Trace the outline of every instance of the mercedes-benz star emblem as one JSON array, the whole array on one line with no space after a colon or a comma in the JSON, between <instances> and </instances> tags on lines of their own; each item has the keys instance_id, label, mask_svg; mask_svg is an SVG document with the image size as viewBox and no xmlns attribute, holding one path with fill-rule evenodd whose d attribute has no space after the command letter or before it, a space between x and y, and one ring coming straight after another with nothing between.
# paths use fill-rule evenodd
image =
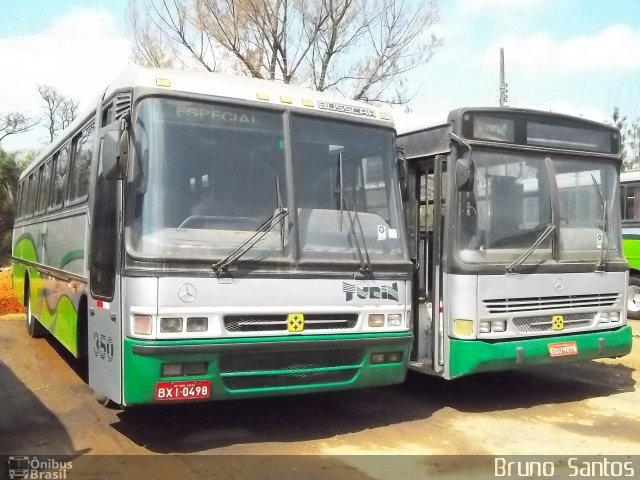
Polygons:
<instances>
[{"instance_id":1,"label":"mercedes-benz star emblem","mask_svg":"<svg viewBox=\"0 0 640 480\"><path fill-rule=\"evenodd\" d=\"M562 291L564 287L563 284L562 280L560 278L556 278L553 282L553 287L556 292L558 292Z\"/></svg>"},{"instance_id":2,"label":"mercedes-benz star emblem","mask_svg":"<svg viewBox=\"0 0 640 480\"><path fill-rule=\"evenodd\" d=\"M180 286L177 293L179 298L186 303L191 302L195 299L197 294L196 289L193 285L189 283L185 283Z\"/></svg>"}]
</instances>

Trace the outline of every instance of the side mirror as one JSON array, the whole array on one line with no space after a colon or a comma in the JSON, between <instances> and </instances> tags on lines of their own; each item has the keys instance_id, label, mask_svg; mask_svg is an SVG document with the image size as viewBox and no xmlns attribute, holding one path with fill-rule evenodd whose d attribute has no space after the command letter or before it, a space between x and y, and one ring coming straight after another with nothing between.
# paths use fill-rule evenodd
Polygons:
<instances>
[{"instance_id":1,"label":"side mirror","mask_svg":"<svg viewBox=\"0 0 640 480\"><path fill-rule=\"evenodd\" d=\"M129 143L129 132L127 126L127 120L123 118L118 123L114 123L104 128L101 136L102 138L101 153L102 173L105 179L120 179L125 177L128 163Z\"/></svg>"},{"instance_id":2,"label":"side mirror","mask_svg":"<svg viewBox=\"0 0 640 480\"><path fill-rule=\"evenodd\" d=\"M398 170L398 174L402 199L404 201L406 201L408 196L408 169L406 157L404 148L397 148L397 154L396 165Z\"/></svg>"},{"instance_id":3,"label":"side mirror","mask_svg":"<svg viewBox=\"0 0 640 480\"><path fill-rule=\"evenodd\" d=\"M458 158L456 162L455 174L456 188L460 191L470 191L473 189L474 175L474 164L472 158L472 148L470 143L461 137L450 131L449 136L451 140L464 147L469 151L467 158Z\"/></svg>"}]
</instances>

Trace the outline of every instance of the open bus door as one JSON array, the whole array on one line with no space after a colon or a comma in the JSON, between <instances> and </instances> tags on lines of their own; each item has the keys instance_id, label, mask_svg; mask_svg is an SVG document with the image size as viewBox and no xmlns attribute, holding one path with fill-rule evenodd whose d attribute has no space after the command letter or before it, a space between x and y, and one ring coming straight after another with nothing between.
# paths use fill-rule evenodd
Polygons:
<instances>
[{"instance_id":1,"label":"open bus door","mask_svg":"<svg viewBox=\"0 0 640 480\"><path fill-rule=\"evenodd\" d=\"M412 307L414 318L414 343L410 364L410 368L428 373L442 373L444 369L444 343L445 336L442 309L443 302L442 273L442 243L444 223L444 176L446 168L445 157L440 155L409 162L409 179L411 186L405 210L407 214L408 229L411 241L415 243L411 248L417 266L413 282Z\"/></svg>"}]
</instances>

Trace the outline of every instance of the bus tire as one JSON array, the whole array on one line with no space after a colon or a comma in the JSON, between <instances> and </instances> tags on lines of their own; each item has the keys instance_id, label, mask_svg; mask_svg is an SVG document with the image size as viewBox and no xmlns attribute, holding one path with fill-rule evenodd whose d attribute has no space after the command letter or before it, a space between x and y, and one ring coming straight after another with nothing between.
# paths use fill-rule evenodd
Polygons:
<instances>
[{"instance_id":1,"label":"bus tire","mask_svg":"<svg viewBox=\"0 0 640 480\"><path fill-rule=\"evenodd\" d=\"M29 335L33 338L39 338L43 337L46 331L40 323L35 317L32 312L31 299L29 280L26 281L25 296L26 324Z\"/></svg>"},{"instance_id":2,"label":"bus tire","mask_svg":"<svg viewBox=\"0 0 640 480\"><path fill-rule=\"evenodd\" d=\"M640 278L636 276L630 276L629 279L627 295L627 317L633 319L640 319Z\"/></svg>"}]
</instances>

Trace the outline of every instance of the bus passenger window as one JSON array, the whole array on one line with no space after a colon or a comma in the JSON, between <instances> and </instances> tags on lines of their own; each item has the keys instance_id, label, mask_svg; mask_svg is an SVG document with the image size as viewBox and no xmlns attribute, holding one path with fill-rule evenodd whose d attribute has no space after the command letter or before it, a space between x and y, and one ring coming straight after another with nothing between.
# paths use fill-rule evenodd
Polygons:
<instances>
[{"instance_id":1,"label":"bus passenger window","mask_svg":"<svg viewBox=\"0 0 640 480\"><path fill-rule=\"evenodd\" d=\"M52 165L52 161L47 161L41 168L41 174L40 189L38 197L37 213L43 213L46 209L48 202L50 192Z\"/></svg>"},{"instance_id":2,"label":"bus passenger window","mask_svg":"<svg viewBox=\"0 0 640 480\"><path fill-rule=\"evenodd\" d=\"M50 211L61 207L64 199L65 190L67 183L68 174L69 152L68 147L64 147L54 159L54 167L53 182L49 207Z\"/></svg>"},{"instance_id":3,"label":"bus passenger window","mask_svg":"<svg viewBox=\"0 0 640 480\"><path fill-rule=\"evenodd\" d=\"M83 199L87 196L89 180L89 172L93 154L93 145L94 127L91 125L83 131L81 136L74 141L73 154L73 165L70 174L70 183L68 195L68 200L72 202Z\"/></svg>"}]
</instances>

